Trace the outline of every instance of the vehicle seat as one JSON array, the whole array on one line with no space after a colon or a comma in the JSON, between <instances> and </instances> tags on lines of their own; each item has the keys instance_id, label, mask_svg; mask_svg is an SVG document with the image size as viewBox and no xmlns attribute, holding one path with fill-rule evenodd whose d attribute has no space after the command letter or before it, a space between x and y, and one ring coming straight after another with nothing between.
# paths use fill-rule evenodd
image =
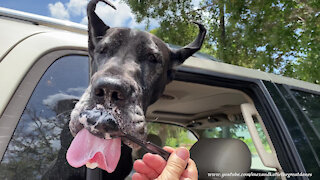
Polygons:
<instances>
[{"instance_id":1,"label":"vehicle seat","mask_svg":"<svg viewBox=\"0 0 320 180\"><path fill-rule=\"evenodd\" d=\"M199 179L222 179L222 178L210 176L211 175L207 173L245 173L250 171L251 161L251 154L249 149L246 144L242 141L237 139L216 138L212 139L201 139L192 146L190 150L190 156L195 162L197 166L199 175ZM236 179L243 179L246 177L241 177L237 176L233 177L227 176L223 178L223 180Z\"/></svg>"}]
</instances>

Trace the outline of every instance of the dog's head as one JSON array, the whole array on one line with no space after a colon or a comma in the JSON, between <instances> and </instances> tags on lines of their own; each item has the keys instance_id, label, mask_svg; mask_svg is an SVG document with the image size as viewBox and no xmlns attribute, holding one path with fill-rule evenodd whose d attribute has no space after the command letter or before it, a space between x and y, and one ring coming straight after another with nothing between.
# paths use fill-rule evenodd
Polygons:
<instances>
[{"instance_id":1,"label":"dog's head","mask_svg":"<svg viewBox=\"0 0 320 180\"><path fill-rule=\"evenodd\" d=\"M114 8L112 4L105 0L94 0L89 2L87 10L88 16L89 44L89 54L91 61L91 80L89 86L75 107L71 114L70 129L73 135L76 135L82 128L86 128L93 134L107 139L111 136L115 135L120 130L126 133L131 134L141 139L145 138L146 131L145 124L145 114L148 106L156 101L164 91L165 85L173 79L174 71L174 67L184 62L184 60L200 49L204 39L206 31L202 25L198 24L200 31L196 39L188 45L178 50L170 50L165 43L150 33L126 28L111 28L105 24L95 13L95 9L97 2L102 1ZM124 142L130 146L133 147L129 142Z\"/></svg>"}]
</instances>

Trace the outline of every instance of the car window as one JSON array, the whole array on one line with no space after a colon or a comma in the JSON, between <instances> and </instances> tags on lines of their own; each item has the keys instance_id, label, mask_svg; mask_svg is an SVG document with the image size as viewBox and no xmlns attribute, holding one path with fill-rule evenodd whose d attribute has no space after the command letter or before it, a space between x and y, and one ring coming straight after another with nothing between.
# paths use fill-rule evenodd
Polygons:
<instances>
[{"instance_id":1,"label":"car window","mask_svg":"<svg viewBox=\"0 0 320 180\"><path fill-rule=\"evenodd\" d=\"M306 172L312 173L312 178L320 177L319 168L319 156L320 148L319 133L315 130L314 126L311 122L309 115L306 114L305 110L311 108L307 108L307 103L306 99L301 96L304 92L293 89L285 85L280 84L276 84L268 82L264 82L274 102L282 117L289 132L293 142L298 152ZM313 108L317 106L312 105ZM316 98L313 99L316 101ZM311 100L310 98L307 100ZM315 119L311 120L314 121ZM313 102L310 103L313 104Z\"/></svg>"},{"instance_id":2,"label":"car window","mask_svg":"<svg viewBox=\"0 0 320 180\"><path fill-rule=\"evenodd\" d=\"M270 171L276 171L276 169L264 166L259 156L255 147L252 139L249 132L247 125L243 123L244 124L236 124L211 128L208 128L200 132L200 138L232 138L241 140L246 143L251 153L252 161L251 165L251 169L257 170ZM266 137L259 123L255 123L258 133L266 151L270 153L271 153L271 150L266 138Z\"/></svg>"},{"instance_id":3,"label":"car window","mask_svg":"<svg viewBox=\"0 0 320 180\"><path fill-rule=\"evenodd\" d=\"M21 117L1 162L0 167L0 179L67 179L72 178L81 179L85 178L85 168L76 169L71 167L66 163L65 158L66 150L71 142L72 138L68 128L69 115L75 104L88 85L89 81L89 65L87 56L73 55L61 57L50 66L37 85Z\"/></svg>"},{"instance_id":4,"label":"car window","mask_svg":"<svg viewBox=\"0 0 320 180\"><path fill-rule=\"evenodd\" d=\"M318 95L301 91L296 90L292 90L292 93L297 100L301 107L303 111L307 116L309 119L309 121L317 132L320 133L320 95Z\"/></svg>"}]
</instances>

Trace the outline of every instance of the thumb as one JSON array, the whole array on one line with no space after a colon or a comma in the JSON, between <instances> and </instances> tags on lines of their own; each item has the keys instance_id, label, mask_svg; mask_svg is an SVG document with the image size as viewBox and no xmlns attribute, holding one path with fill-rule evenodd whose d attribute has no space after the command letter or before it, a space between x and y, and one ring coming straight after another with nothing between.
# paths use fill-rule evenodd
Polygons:
<instances>
[{"instance_id":1,"label":"thumb","mask_svg":"<svg viewBox=\"0 0 320 180\"><path fill-rule=\"evenodd\" d=\"M164 169L160 175L157 179L160 180L178 180L184 171L187 165L189 157L189 151L185 148L178 148L171 154Z\"/></svg>"}]
</instances>

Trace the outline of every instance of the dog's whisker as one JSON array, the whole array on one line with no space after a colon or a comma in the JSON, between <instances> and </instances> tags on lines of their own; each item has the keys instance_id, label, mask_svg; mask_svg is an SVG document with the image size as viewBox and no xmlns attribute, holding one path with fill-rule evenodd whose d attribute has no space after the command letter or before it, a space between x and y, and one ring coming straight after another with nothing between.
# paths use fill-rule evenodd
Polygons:
<instances>
[{"instance_id":1,"label":"dog's whisker","mask_svg":"<svg viewBox=\"0 0 320 180\"><path fill-rule=\"evenodd\" d=\"M153 120L148 121L150 122L154 122L158 121L159 117L157 117Z\"/></svg>"}]
</instances>

